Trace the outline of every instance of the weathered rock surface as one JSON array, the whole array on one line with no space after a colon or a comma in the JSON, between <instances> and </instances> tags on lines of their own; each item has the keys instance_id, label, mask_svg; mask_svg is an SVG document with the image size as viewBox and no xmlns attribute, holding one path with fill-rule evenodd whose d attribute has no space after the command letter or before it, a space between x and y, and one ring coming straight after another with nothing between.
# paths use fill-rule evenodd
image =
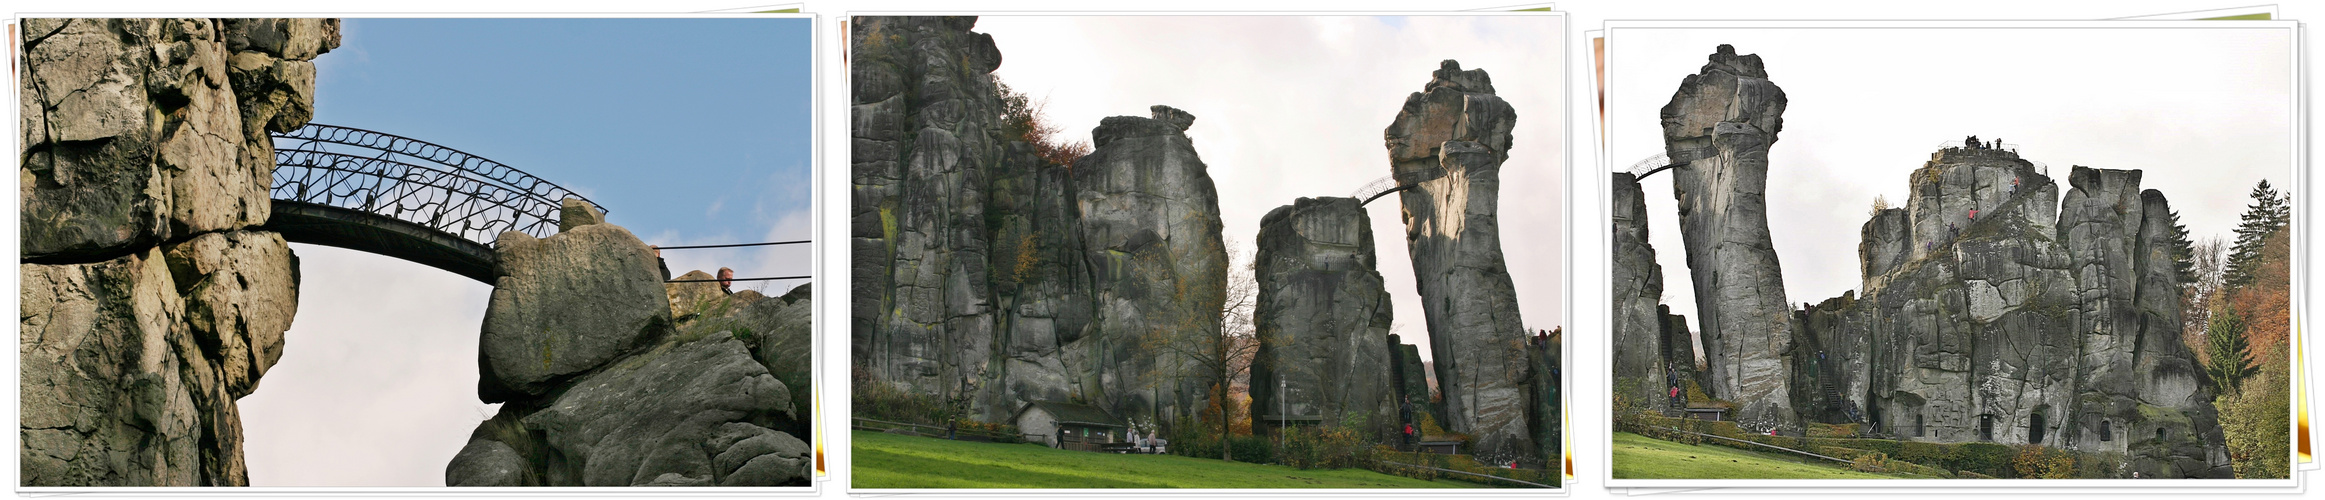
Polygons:
<instances>
[{"instance_id":1,"label":"weathered rock surface","mask_svg":"<svg viewBox=\"0 0 2325 500\"><path fill-rule=\"evenodd\" d=\"M280 356L297 301L296 259L279 235L250 230L267 219L273 155L267 131L298 128L312 115L312 58L338 45L335 19L27 19L24 25L20 65L20 251L20 459L23 486L246 485L236 400L256 389L259 379Z\"/></svg>"},{"instance_id":2,"label":"weathered rock surface","mask_svg":"<svg viewBox=\"0 0 2325 500\"><path fill-rule=\"evenodd\" d=\"M1399 335L1391 333L1387 338L1392 350L1390 368L1393 372L1391 378L1397 393L1400 419L1421 422L1425 415L1429 421L1443 422L1444 418L1433 401L1428 369L1416 345L1403 343Z\"/></svg>"},{"instance_id":3,"label":"weathered rock surface","mask_svg":"<svg viewBox=\"0 0 2325 500\"><path fill-rule=\"evenodd\" d=\"M2178 337L2178 288L2170 254L2170 209L2160 192L2139 189L2139 171L2075 168L2064 200L2042 170L2009 151L1965 147L1943 149L1912 176L1912 195L1905 208L1881 211L1866 223L1861 251L1869 274L1863 298L1847 294L1805 310L1804 337L1824 371L1805 365L1795 379L1833 386L1834 392L1802 397L1804 417L1829 421L1858 420L1844 410L1865 403L1867 420L1901 438L1947 442L1980 441L2045 445L2124 457L2109 473L2116 477L2228 477L2228 463L2202 372Z\"/></svg>"},{"instance_id":4,"label":"weathered rock surface","mask_svg":"<svg viewBox=\"0 0 2325 500\"><path fill-rule=\"evenodd\" d=\"M1002 421L1029 400L1085 400L1127 416L1158 420L1201 397L1202 385L1189 379L1183 387L1158 387L1156 380L1176 380L1151 372L1165 325L1196 320L1190 313L1208 299L1215 309L1209 324L1172 325L1173 332L1217 331L1215 308L1224 285L1224 249L1219 247L1216 195L1184 132L1195 117L1183 111L1157 107L1152 118L1110 117L1095 131L1097 151L1071 165L1046 160L1024 141L1022 126L1005 119L1005 103L991 74L1002 58L988 35L971 32L975 18L866 16L851 30L853 176L851 344L856 371L867 378L916 393L970 401L970 414L985 421Z\"/></svg>"},{"instance_id":5,"label":"weathered rock surface","mask_svg":"<svg viewBox=\"0 0 2325 500\"><path fill-rule=\"evenodd\" d=\"M1665 363L1665 326L1660 302L1663 295L1662 271L1648 238L1648 222L1644 194L1636 178L1628 173L1614 173L1612 183L1612 234L1611 259L1613 312L1610 318L1610 343L1623 348L1614 350L1612 364L1614 387L1628 393L1623 396L1639 402L1645 409L1660 411L1669 408L1668 390L1677 381L1669 380L1671 370Z\"/></svg>"},{"instance_id":6,"label":"weathered rock surface","mask_svg":"<svg viewBox=\"0 0 2325 500\"><path fill-rule=\"evenodd\" d=\"M592 224L569 229L543 239L513 231L502 234L494 244L500 267L491 300L487 307L480 342L480 396L486 403L544 394L553 380L589 370L627 352L657 340L672 330L671 311L652 249L623 228L608 224Z\"/></svg>"},{"instance_id":7,"label":"weathered rock surface","mask_svg":"<svg viewBox=\"0 0 2325 500\"><path fill-rule=\"evenodd\" d=\"M1522 348L1526 335L1498 238L1499 167L1509 154L1515 111L1496 95L1484 70L1462 70L1456 61L1446 60L1421 92L1412 93L1384 135L1394 177L1400 186L1412 186L1400 194L1408 246L1431 340L1447 429L1473 435L1479 452L1529 456L1534 449L1526 417L1524 381L1530 371Z\"/></svg>"},{"instance_id":8,"label":"weathered rock surface","mask_svg":"<svg viewBox=\"0 0 2325 500\"><path fill-rule=\"evenodd\" d=\"M446 482L453 486L767 486L807 484L810 448L796 437L812 430L812 305L806 285L773 299L750 289L727 294L714 282L661 284L647 247L585 205L568 206L565 231L541 240L510 232L500 243L503 272L487 314L480 364L486 367L479 393L504 398L500 414L478 426L468 446L447 465ZM709 274L693 270L680 278L705 280ZM549 353L533 359L513 357L534 352ZM505 363L535 363L503 370Z\"/></svg>"},{"instance_id":9,"label":"weathered rock surface","mask_svg":"<svg viewBox=\"0 0 2325 500\"><path fill-rule=\"evenodd\" d=\"M567 391L555 397L546 409L522 418L523 425L544 434L547 444L568 459L564 464L552 463L547 475L554 485L567 478L582 486L627 486L653 483L669 473L705 484L718 484L735 469L714 466L713 458L731 451L757 456L781 451L773 448L745 448L744 441L714 439L728 431L725 426L741 426L755 434L776 432L747 422L754 417L795 418L790 392L750 355L746 345L730 336L713 336L691 342L664 344L577 379ZM785 478L805 478L803 467Z\"/></svg>"},{"instance_id":10,"label":"weathered rock surface","mask_svg":"<svg viewBox=\"0 0 2325 500\"><path fill-rule=\"evenodd\" d=\"M1737 55L1731 46L1721 45L1698 74L1687 76L1661 113L1667 155L1679 166L1671 170L1686 255L1695 294L1700 333L1712 366L1713 395L1740 404L1736 418L1741 425L1753 429L1794 428L1787 359L1796 325L1785 297L1780 266L1769 235L1766 214L1768 150L1779 134L1786 100L1782 90L1770 82L1757 55Z\"/></svg>"},{"instance_id":11,"label":"weathered rock surface","mask_svg":"<svg viewBox=\"0 0 2325 500\"><path fill-rule=\"evenodd\" d=\"M1163 422L1198 410L1205 385L1189 377L1174 386L1165 381L1174 380L1160 368L1176 353L1142 350L1142 340L1161 338L1216 338L1221 325L1219 312L1224 302L1227 265L1216 191L1185 130L1194 118L1185 112L1159 105L1151 108L1152 118L1121 116L1105 118L1093 132L1095 150L1075 162L1073 170L1085 267L1090 269L1097 347L1078 373L1100 373L1100 402L1118 415L1141 415Z\"/></svg>"},{"instance_id":12,"label":"weathered rock surface","mask_svg":"<svg viewBox=\"0 0 2325 500\"><path fill-rule=\"evenodd\" d=\"M1357 198L1305 198L1271 211L1262 219L1254 265L1258 291L1254 319L1259 345L1252 361L1250 388L1257 430L1272 420L1287 417L1314 417L1325 425L1350 425L1387 443L1402 433L1396 387L1384 384L1382 375L1392 370L1388 330L1393 322L1393 311L1381 275L1377 272L1369 217Z\"/></svg>"},{"instance_id":13,"label":"weathered rock surface","mask_svg":"<svg viewBox=\"0 0 2325 500\"><path fill-rule=\"evenodd\" d=\"M199 234L256 226L269 216L267 194L274 160L267 130L286 131L303 125L312 113L313 57L338 45L336 19L30 19L24 24L25 58L19 66L22 140L22 251L27 262L62 263L98 261Z\"/></svg>"},{"instance_id":14,"label":"weathered rock surface","mask_svg":"<svg viewBox=\"0 0 2325 500\"><path fill-rule=\"evenodd\" d=\"M989 368L994 340L994 308L988 268L992 239L986 228L987 183L1007 141L1002 133L1001 104L990 74L1002 61L989 36L971 32L975 17L864 17L852 29L852 177L854 186L851 233L854 293L851 325L854 356L875 379L913 391L953 398L999 389ZM1016 409L983 408L987 416Z\"/></svg>"}]
</instances>

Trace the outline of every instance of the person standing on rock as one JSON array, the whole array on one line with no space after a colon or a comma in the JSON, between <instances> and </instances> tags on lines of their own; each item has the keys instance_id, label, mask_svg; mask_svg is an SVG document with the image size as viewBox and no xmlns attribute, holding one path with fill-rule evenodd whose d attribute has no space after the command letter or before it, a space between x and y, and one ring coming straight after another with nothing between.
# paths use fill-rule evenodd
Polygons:
<instances>
[{"instance_id":1,"label":"person standing on rock","mask_svg":"<svg viewBox=\"0 0 2325 500\"><path fill-rule=\"evenodd\" d=\"M1973 135L1967 137L1964 143L1964 149L1978 149L1980 144L1977 138Z\"/></svg>"},{"instance_id":2,"label":"person standing on rock","mask_svg":"<svg viewBox=\"0 0 2325 500\"><path fill-rule=\"evenodd\" d=\"M732 280L734 276L734 271L730 268L723 267L718 270L717 275L722 292L729 295L734 293L731 288Z\"/></svg>"},{"instance_id":3,"label":"person standing on rock","mask_svg":"<svg viewBox=\"0 0 2325 500\"><path fill-rule=\"evenodd\" d=\"M1968 218L1971 220L1975 220L1975 218L1978 213L1978 209L1970 209L1968 212Z\"/></svg>"},{"instance_id":4,"label":"person standing on rock","mask_svg":"<svg viewBox=\"0 0 2325 500\"><path fill-rule=\"evenodd\" d=\"M666 282L670 281L672 277L665 259L661 255L659 245L649 245L653 251L662 277L662 280Z\"/></svg>"}]
</instances>

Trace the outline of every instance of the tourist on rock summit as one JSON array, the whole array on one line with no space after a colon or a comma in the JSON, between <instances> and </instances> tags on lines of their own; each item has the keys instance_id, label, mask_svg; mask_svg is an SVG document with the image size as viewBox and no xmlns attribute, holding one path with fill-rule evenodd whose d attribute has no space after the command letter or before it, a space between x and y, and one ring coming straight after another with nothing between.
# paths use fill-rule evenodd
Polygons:
<instances>
[{"instance_id":1,"label":"tourist on rock summit","mask_svg":"<svg viewBox=\"0 0 2325 500\"><path fill-rule=\"evenodd\" d=\"M662 277L662 280L666 282L671 280L671 275L666 261L661 255L659 245L649 245L653 251Z\"/></svg>"},{"instance_id":2,"label":"tourist on rock summit","mask_svg":"<svg viewBox=\"0 0 2325 500\"><path fill-rule=\"evenodd\" d=\"M722 292L729 295L734 293L731 288L732 280L734 276L734 271L730 268L723 267L718 270L717 275Z\"/></svg>"}]
</instances>

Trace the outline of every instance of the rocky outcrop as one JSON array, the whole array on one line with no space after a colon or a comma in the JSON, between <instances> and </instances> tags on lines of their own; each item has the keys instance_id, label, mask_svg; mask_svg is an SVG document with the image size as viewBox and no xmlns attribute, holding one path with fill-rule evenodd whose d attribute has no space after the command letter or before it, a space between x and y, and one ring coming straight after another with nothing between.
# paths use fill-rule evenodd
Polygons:
<instances>
[{"instance_id":1,"label":"rocky outcrop","mask_svg":"<svg viewBox=\"0 0 2325 500\"><path fill-rule=\"evenodd\" d=\"M1562 432L1562 363L1561 356L1562 333L1543 332L1527 343L1526 351L1531 368L1532 377L1528 380L1529 391L1527 400L1528 422L1533 430L1536 447L1534 455L1546 466L1561 460Z\"/></svg>"},{"instance_id":2,"label":"rocky outcrop","mask_svg":"<svg viewBox=\"0 0 2325 500\"><path fill-rule=\"evenodd\" d=\"M990 75L1002 60L989 35L969 32L974 17L865 17L851 31L853 211L851 237L853 260L852 341L854 356L875 379L916 392L985 401L976 394L1000 388L989 366L994 342L994 298L990 286L989 255L993 242L986 225L988 179L1003 157L1002 108ZM1014 410L987 407L978 412L987 416Z\"/></svg>"},{"instance_id":3,"label":"rocky outcrop","mask_svg":"<svg viewBox=\"0 0 2325 500\"><path fill-rule=\"evenodd\" d=\"M480 396L504 404L498 415L479 426L468 445L447 465L446 480L450 486L767 486L807 484L811 449L797 437L810 431L811 346L810 303L804 288L776 299L748 290L726 295L714 282L661 284L651 248L583 203L567 203L560 234L538 239L518 232L504 233L495 246L501 265L480 342ZM700 279L709 275L694 270L681 278Z\"/></svg>"},{"instance_id":4,"label":"rocky outcrop","mask_svg":"<svg viewBox=\"0 0 2325 500\"><path fill-rule=\"evenodd\" d=\"M1611 291L1610 342L1625 348L1615 350L1612 364L1614 387L1627 393L1619 397L1638 402L1644 409L1659 411L1670 408L1668 391L1674 382L1665 363L1665 327L1660 301L1663 295L1662 271L1648 237L1648 224L1644 194L1636 177L1628 173L1614 173L1612 183Z\"/></svg>"},{"instance_id":5,"label":"rocky outcrop","mask_svg":"<svg viewBox=\"0 0 2325 500\"><path fill-rule=\"evenodd\" d=\"M1199 410L1206 386L1194 379L1170 377L1165 366L1191 366L1167 359L1187 354L1178 350L1155 352L1141 348L1156 339L1191 338L1197 343L1218 338L1226 283L1227 262L1215 188L1185 132L1195 118L1186 112L1160 105L1151 107L1152 117L1108 116L1092 133L1096 149L1073 164L1084 264L1091 272L1093 323L1098 344L1082 373L1101 373L1100 399L1118 415L1141 415L1164 421Z\"/></svg>"},{"instance_id":6,"label":"rocky outcrop","mask_svg":"<svg viewBox=\"0 0 2325 500\"><path fill-rule=\"evenodd\" d=\"M27 486L187 486L247 484L236 398L250 394L279 356L298 301L296 259L279 234L253 230L268 218L273 152L267 133L301 127L312 113L313 58L339 44L335 19L28 19L22 24L20 65L20 346L21 484Z\"/></svg>"},{"instance_id":7,"label":"rocky outcrop","mask_svg":"<svg viewBox=\"0 0 2325 500\"><path fill-rule=\"evenodd\" d=\"M549 238L537 238L518 232L505 233L494 243L500 270L486 310L480 344L480 397L487 403L543 395L553 382L599 366L616 357L659 339L672 328L669 306L651 248L618 225L592 224L565 230Z\"/></svg>"},{"instance_id":8,"label":"rocky outcrop","mask_svg":"<svg viewBox=\"0 0 2325 500\"><path fill-rule=\"evenodd\" d=\"M1443 422L1444 418L1433 401L1432 386L1425 360L1420 356L1417 345L1403 343L1399 335L1390 333L1388 340L1391 350L1391 378L1399 406L1399 416L1403 421L1420 422L1426 417L1427 421Z\"/></svg>"},{"instance_id":9,"label":"rocky outcrop","mask_svg":"<svg viewBox=\"0 0 2325 500\"><path fill-rule=\"evenodd\" d=\"M1531 434L1526 421L1524 381L1529 369L1522 348L1526 334L1501 250L1498 234L1499 167L1509 154L1515 111L1496 95L1484 70L1462 70L1456 61L1446 60L1422 91L1411 94L1384 135L1396 184L1409 187L1399 195L1408 232L1406 236L1431 342L1448 430L1473 435L1480 453L1531 455Z\"/></svg>"},{"instance_id":10,"label":"rocky outcrop","mask_svg":"<svg viewBox=\"0 0 2325 500\"><path fill-rule=\"evenodd\" d=\"M990 74L1003 60L988 35L971 32L974 17L859 17L851 33L853 166L851 344L856 371L867 379L916 393L969 402L971 416L1001 422L1029 400L1089 400L1121 416L1163 421L1203 397L1201 382L1155 372L1167 337L1218 332L1216 312L1223 296L1225 264L1214 189L1184 130L1195 120L1190 113L1157 106L1150 117L1108 117L1094 132L1097 150L1069 165L1038 156L1023 135L1025 124L1007 119L1007 102Z\"/></svg>"},{"instance_id":11,"label":"rocky outcrop","mask_svg":"<svg viewBox=\"0 0 2325 500\"><path fill-rule=\"evenodd\" d=\"M1782 90L1770 82L1757 55L1737 55L1731 46L1721 45L1697 74L1686 77L1669 103L1660 111L1667 154L1678 167L1672 169L1674 192L1678 202L1682 236L1696 300L1700 334L1712 367L1713 395L1741 405L1735 418L1744 426L1755 430L1794 427L1787 360L1795 324L1783 290L1781 270L1769 235L1766 214L1768 150L1779 134L1786 100Z\"/></svg>"},{"instance_id":12,"label":"rocky outcrop","mask_svg":"<svg viewBox=\"0 0 2325 500\"><path fill-rule=\"evenodd\" d=\"M1312 417L1327 425L1350 425L1387 443L1401 435L1398 391L1381 376L1392 370L1389 334L1394 315L1381 275L1376 271L1369 217L1357 198L1299 198L1295 203L1274 209L1262 219L1254 267L1257 284L1257 301L1253 319L1259 343L1250 371L1254 429L1270 428L1271 420Z\"/></svg>"},{"instance_id":13,"label":"rocky outcrop","mask_svg":"<svg viewBox=\"0 0 2325 500\"><path fill-rule=\"evenodd\" d=\"M2229 477L2230 471L2203 373L2178 337L2178 291L2170 250L2170 208L2159 191L2139 189L2140 171L2075 168L2064 200L2044 170L2006 150L1963 147L1942 150L1912 176L1912 195L1905 208L1880 211L1866 223L1860 248L1868 271L1890 270L1866 277L1863 297L1847 294L1806 309L1803 340L1817 358L1795 378L1835 388L1804 399L1803 416L1826 421L1865 420L1901 438L1946 442L1984 441L2043 445L2118 456L2104 471L2112 477ZM1861 420L1845 412L1860 403L1868 409Z\"/></svg>"}]
</instances>

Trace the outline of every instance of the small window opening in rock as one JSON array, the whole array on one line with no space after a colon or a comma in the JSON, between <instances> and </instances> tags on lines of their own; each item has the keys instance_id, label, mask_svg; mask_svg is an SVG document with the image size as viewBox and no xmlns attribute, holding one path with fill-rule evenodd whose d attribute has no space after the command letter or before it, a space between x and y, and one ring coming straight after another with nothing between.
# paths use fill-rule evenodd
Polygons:
<instances>
[{"instance_id":1,"label":"small window opening in rock","mask_svg":"<svg viewBox=\"0 0 2325 500\"><path fill-rule=\"evenodd\" d=\"M2100 424L2098 432L2099 441L2106 442L2112 440L2112 436L2111 421L2103 420Z\"/></svg>"},{"instance_id":2,"label":"small window opening in rock","mask_svg":"<svg viewBox=\"0 0 2325 500\"><path fill-rule=\"evenodd\" d=\"M1981 441L1993 441L1993 423L1994 417L1990 414L1980 415L1979 433Z\"/></svg>"}]
</instances>

